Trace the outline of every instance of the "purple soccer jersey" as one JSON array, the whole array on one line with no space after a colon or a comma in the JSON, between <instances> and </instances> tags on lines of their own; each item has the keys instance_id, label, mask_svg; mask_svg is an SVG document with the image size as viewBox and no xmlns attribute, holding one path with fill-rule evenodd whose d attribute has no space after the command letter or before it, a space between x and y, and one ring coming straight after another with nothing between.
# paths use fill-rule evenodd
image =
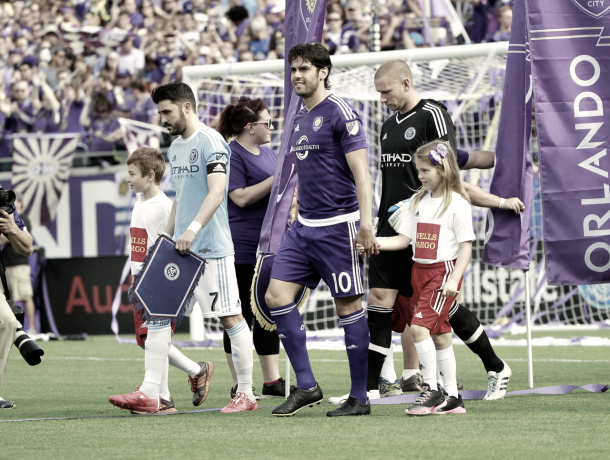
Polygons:
<instances>
[{"instance_id":1,"label":"purple soccer jersey","mask_svg":"<svg viewBox=\"0 0 610 460\"><path fill-rule=\"evenodd\" d=\"M358 205L354 179L346 159L346 154L359 149L366 148L366 139L360 118L352 107L342 99L334 95L330 95L310 111L304 108L297 113L293 125L290 146L290 151L295 152L299 187L298 195L299 215L306 219L325 219L351 213L358 210Z\"/></svg>"},{"instance_id":2,"label":"purple soccer jersey","mask_svg":"<svg viewBox=\"0 0 610 460\"><path fill-rule=\"evenodd\" d=\"M229 223L235 250L235 263L242 264L255 264L260 233L269 200L268 194L257 202L243 208L238 206L229 197L228 204ZM277 154L270 148L261 145L259 155L253 154L236 141L229 143L232 152L229 182L229 192L236 189L245 188L260 183L274 174L277 161Z\"/></svg>"},{"instance_id":3,"label":"purple soccer jersey","mask_svg":"<svg viewBox=\"0 0 610 460\"><path fill-rule=\"evenodd\" d=\"M460 149L456 149L456 154L458 167L461 169L465 166L468 161L469 157L469 153L466 151Z\"/></svg>"},{"instance_id":4,"label":"purple soccer jersey","mask_svg":"<svg viewBox=\"0 0 610 460\"><path fill-rule=\"evenodd\" d=\"M318 227L308 227L297 221L287 234L275 259L271 274L271 278L294 283L314 289L322 278L329 287L333 298L364 294L362 275L362 261L355 248L355 237L360 225L356 221L344 222L333 225Z\"/></svg>"}]
</instances>

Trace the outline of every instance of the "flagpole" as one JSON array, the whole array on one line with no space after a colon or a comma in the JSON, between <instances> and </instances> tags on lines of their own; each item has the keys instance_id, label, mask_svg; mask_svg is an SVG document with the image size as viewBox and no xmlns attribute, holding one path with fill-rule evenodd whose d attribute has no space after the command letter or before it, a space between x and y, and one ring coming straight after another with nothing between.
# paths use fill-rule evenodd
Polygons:
<instances>
[{"instance_id":1,"label":"flagpole","mask_svg":"<svg viewBox=\"0 0 610 460\"><path fill-rule=\"evenodd\" d=\"M523 270L525 278L525 296L526 300L525 304L526 308L526 320L527 342L528 364L528 379L529 389L534 388L533 377L533 356L532 351L531 328L531 308L530 295L529 274L529 270Z\"/></svg>"}]
</instances>

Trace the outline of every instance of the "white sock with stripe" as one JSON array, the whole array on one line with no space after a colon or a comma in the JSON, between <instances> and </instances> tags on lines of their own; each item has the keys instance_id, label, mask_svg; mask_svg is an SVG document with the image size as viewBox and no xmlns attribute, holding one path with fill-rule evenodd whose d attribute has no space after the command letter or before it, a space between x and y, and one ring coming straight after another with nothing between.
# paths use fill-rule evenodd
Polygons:
<instances>
[{"instance_id":1,"label":"white sock with stripe","mask_svg":"<svg viewBox=\"0 0 610 460\"><path fill-rule=\"evenodd\" d=\"M190 377L194 377L201 369L200 365L196 362L190 359L180 352L173 344L170 348L168 357L169 359L169 364L187 373Z\"/></svg>"},{"instance_id":2,"label":"white sock with stripe","mask_svg":"<svg viewBox=\"0 0 610 460\"><path fill-rule=\"evenodd\" d=\"M394 383L397 379L397 375L395 370L394 361L393 354L394 356L394 349L393 344L391 344L388 353L385 358L381 372L381 377L385 379L390 383Z\"/></svg>"},{"instance_id":3,"label":"white sock with stripe","mask_svg":"<svg viewBox=\"0 0 610 460\"><path fill-rule=\"evenodd\" d=\"M447 348L436 351L436 358L438 367L442 375L442 379L445 391L451 396L458 397L456 367L456 361L453 348L454 347L450 346Z\"/></svg>"},{"instance_id":4,"label":"white sock with stripe","mask_svg":"<svg viewBox=\"0 0 610 460\"><path fill-rule=\"evenodd\" d=\"M436 380L436 351L434 343L431 337L428 338L420 342L415 343L415 348L416 348L419 360L422 366L422 371L424 379L424 383L428 384L431 390L436 391L438 390Z\"/></svg>"},{"instance_id":5,"label":"white sock with stripe","mask_svg":"<svg viewBox=\"0 0 610 460\"><path fill-rule=\"evenodd\" d=\"M232 328L227 330L231 344L231 351L235 370L237 375L238 383L237 392L244 392L252 401L256 401L252 389L253 359L253 348L252 335L245 320L243 320Z\"/></svg>"},{"instance_id":6,"label":"white sock with stripe","mask_svg":"<svg viewBox=\"0 0 610 460\"><path fill-rule=\"evenodd\" d=\"M164 369L166 369L168 364L168 356L171 340L171 328L169 325L158 328L149 325L147 338L145 342L145 373L144 380L139 390L150 398L159 398L160 387L163 376Z\"/></svg>"}]
</instances>

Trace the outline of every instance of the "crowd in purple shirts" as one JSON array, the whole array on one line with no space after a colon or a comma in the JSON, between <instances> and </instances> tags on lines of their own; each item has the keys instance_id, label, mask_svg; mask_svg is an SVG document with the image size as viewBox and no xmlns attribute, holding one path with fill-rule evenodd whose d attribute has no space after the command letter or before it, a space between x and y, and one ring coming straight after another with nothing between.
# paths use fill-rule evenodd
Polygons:
<instances>
[{"instance_id":1,"label":"crowd in purple shirts","mask_svg":"<svg viewBox=\"0 0 610 460\"><path fill-rule=\"evenodd\" d=\"M173 80L180 80L182 66L284 58L285 0L16 0L0 4L0 158L10 156L9 134L68 132L82 135L81 148L85 151L111 153L122 148L118 117L156 124L160 121L148 92L155 86ZM435 11L442 11L443 0L381 0L376 3L381 32L381 51L468 43L449 16L435 17ZM322 41L332 54L360 53L372 51L372 0L327 0L326 25ZM509 40L511 16L510 0L452 0L462 17L471 42ZM423 21L422 11L430 3L432 18Z\"/></svg>"}]
</instances>

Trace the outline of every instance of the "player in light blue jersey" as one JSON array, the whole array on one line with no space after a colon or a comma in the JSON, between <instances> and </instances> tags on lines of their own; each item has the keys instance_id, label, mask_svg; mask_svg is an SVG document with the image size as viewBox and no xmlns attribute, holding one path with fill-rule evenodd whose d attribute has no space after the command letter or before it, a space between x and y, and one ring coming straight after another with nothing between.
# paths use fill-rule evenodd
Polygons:
<instances>
[{"instance_id":1,"label":"player in light blue jersey","mask_svg":"<svg viewBox=\"0 0 610 460\"><path fill-rule=\"evenodd\" d=\"M180 82L171 82L155 89L152 94L163 124L172 135L177 135L167 152L171 167L171 182L176 191L176 196L165 232L174 236L177 251L185 254L190 250L206 259L206 270L195 291L194 296L202 311L204 317L217 317L230 336L233 360L238 379L237 394L221 412L238 412L258 409L252 389L253 349L251 334L242 314L234 265L234 251L229 226L227 210L227 196L230 149L219 133L200 122L197 115L195 96L187 84ZM190 380L194 395L203 391L206 395L212 368L204 376Z\"/></svg>"}]
</instances>

